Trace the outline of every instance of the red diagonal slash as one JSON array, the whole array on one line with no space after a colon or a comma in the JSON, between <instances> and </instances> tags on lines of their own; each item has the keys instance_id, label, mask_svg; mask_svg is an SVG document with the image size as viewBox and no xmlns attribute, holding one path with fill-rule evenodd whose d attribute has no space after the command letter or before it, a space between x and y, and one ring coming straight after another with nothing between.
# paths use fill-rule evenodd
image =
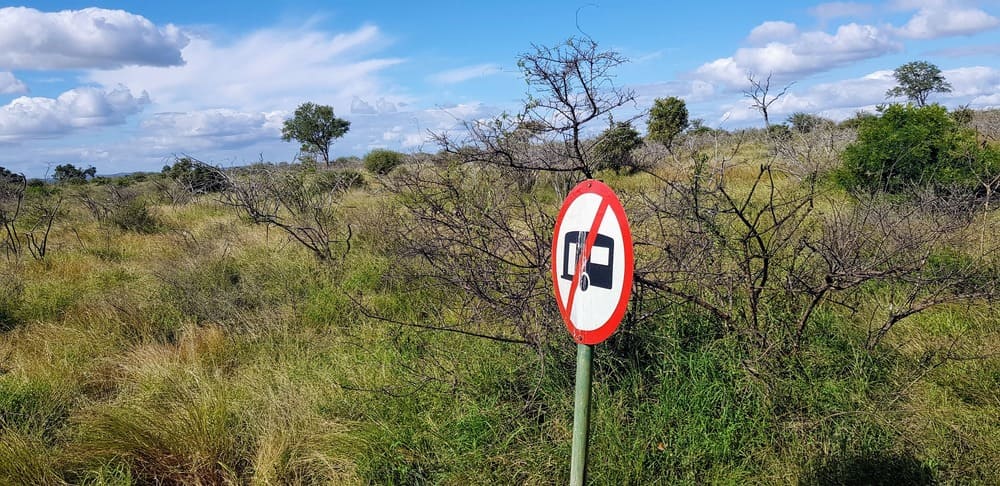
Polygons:
<instances>
[{"instance_id":1,"label":"red diagonal slash","mask_svg":"<svg viewBox=\"0 0 1000 486\"><path fill-rule=\"evenodd\" d=\"M574 274L566 306L567 313L571 312L576 293L579 286L579 280L583 270L589 259L592 248L595 243L599 228L609 204L607 200L602 198L594 220L587 235L586 242L580 255L576 263L577 267Z\"/></svg>"}]
</instances>

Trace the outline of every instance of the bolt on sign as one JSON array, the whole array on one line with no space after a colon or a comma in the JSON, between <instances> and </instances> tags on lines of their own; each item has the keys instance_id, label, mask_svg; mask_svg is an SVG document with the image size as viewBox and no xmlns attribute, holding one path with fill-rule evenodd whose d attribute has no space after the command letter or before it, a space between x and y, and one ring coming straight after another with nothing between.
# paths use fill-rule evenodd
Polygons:
<instances>
[{"instance_id":1,"label":"bolt on sign","mask_svg":"<svg viewBox=\"0 0 1000 486\"><path fill-rule=\"evenodd\" d=\"M631 292L634 262L631 234L623 207L611 188L599 181L587 180L573 188L564 201L556 222L552 251L552 274L556 297L563 318L574 340L581 344L596 344L603 341L616 330L626 311Z\"/></svg>"}]
</instances>

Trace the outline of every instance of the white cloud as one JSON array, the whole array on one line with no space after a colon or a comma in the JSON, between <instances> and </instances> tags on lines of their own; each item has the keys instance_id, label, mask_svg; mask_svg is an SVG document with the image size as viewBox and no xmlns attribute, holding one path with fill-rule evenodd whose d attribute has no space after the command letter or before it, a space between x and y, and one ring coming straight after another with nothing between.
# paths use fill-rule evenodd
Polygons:
<instances>
[{"instance_id":1,"label":"white cloud","mask_svg":"<svg viewBox=\"0 0 1000 486\"><path fill-rule=\"evenodd\" d=\"M860 60L866 59L901 50L902 46L877 27L852 23L839 27L834 34L816 31L802 33L786 42L771 41L762 47L739 48L733 56L714 60L699 67L693 75L704 81L722 83L731 87L741 87L745 85L748 72L764 75L770 73L781 77L785 75L804 75L827 70Z\"/></svg>"},{"instance_id":2,"label":"white cloud","mask_svg":"<svg viewBox=\"0 0 1000 486\"><path fill-rule=\"evenodd\" d=\"M847 17L861 17L866 16L872 13L873 9L872 5L854 2L830 2L817 5L809 9L810 14L822 20Z\"/></svg>"},{"instance_id":3,"label":"white cloud","mask_svg":"<svg viewBox=\"0 0 1000 486\"><path fill-rule=\"evenodd\" d=\"M480 64L448 70L431 75L428 79L432 82L440 84L456 84L477 78L493 75L501 72L501 67L495 64Z\"/></svg>"},{"instance_id":4,"label":"white cloud","mask_svg":"<svg viewBox=\"0 0 1000 486\"><path fill-rule=\"evenodd\" d=\"M352 114L375 114L378 112L376 108L367 102L363 100L359 97L355 96L352 99L350 110Z\"/></svg>"},{"instance_id":5,"label":"white cloud","mask_svg":"<svg viewBox=\"0 0 1000 486\"><path fill-rule=\"evenodd\" d=\"M952 92L936 96L946 96L950 98L967 98L989 96L1000 92L1000 70L994 68L982 66L973 66L942 71L942 74L952 87Z\"/></svg>"},{"instance_id":6,"label":"white cloud","mask_svg":"<svg viewBox=\"0 0 1000 486\"><path fill-rule=\"evenodd\" d=\"M921 8L904 26L895 30L896 34L902 37L917 39L934 39L944 37L962 35L971 35L983 31L992 29L1000 25L1000 20L979 9L958 7Z\"/></svg>"},{"instance_id":7,"label":"white cloud","mask_svg":"<svg viewBox=\"0 0 1000 486\"><path fill-rule=\"evenodd\" d=\"M144 17L123 11L92 8L47 13L24 7L0 7L0 67L8 69L66 69L87 68L110 69L128 65L170 66L183 64L181 50L189 40L174 24L158 27Z\"/></svg>"},{"instance_id":8,"label":"white cloud","mask_svg":"<svg viewBox=\"0 0 1000 486\"><path fill-rule=\"evenodd\" d=\"M379 97L374 105L359 97L353 97L351 104L351 113L358 115L373 115L381 113L392 113L398 110L397 104L383 97Z\"/></svg>"},{"instance_id":9,"label":"white cloud","mask_svg":"<svg viewBox=\"0 0 1000 486\"><path fill-rule=\"evenodd\" d=\"M821 84L799 91L794 89L770 106L768 114L774 123L796 112L807 112L838 120L850 117L859 110L873 110L876 105L887 102L885 92L897 84L890 69L870 73L862 77ZM935 93L930 101L945 104L952 107L967 104L975 108L984 108L1000 104L1000 69L982 66L972 66L942 71L943 76L952 84L953 90L949 93ZM740 123L760 120L760 114L749 107L747 99L739 102L729 103L722 108L728 121Z\"/></svg>"},{"instance_id":10,"label":"white cloud","mask_svg":"<svg viewBox=\"0 0 1000 486\"><path fill-rule=\"evenodd\" d=\"M799 32L797 26L793 23L782 21L766 21L754 28L750 33L746 41L752 45L763 45L770 42L777 41L791 40L798 36Z\"/></svg>"},{"instance_id":11,"label":"white cloud","mask_svg":"<svg viewBox=\"0 0 1000 486\"><path fill-rule=\"evenodd\" d=\"M144 147L153 154L210 149L224 149L241 148L252 144L262 139L278 139L285 114L281 112L263 113L252 113L226 109L210 109L184 113L158 113L142 123Z\"/></svg>"},{"instance_id":12,"label":"white cloud","mask_svg":"<svg viewBox=\"0 0 1000 486\"><path fill-rule=\"evenodd\" d=\"M993 93L995 94L981 96L977 97L972 100L970 104L977 107L984 108L995 108L1000 106L1000 93Z\"/></svg>"},{"instance_id":13,"label":"white cloud","mask_svg":"<svg viewBox=\"0 0 1000 486\"><path fill-rule=\"evenodd\" d=\"M369 25L348 33L334 34L303 29L262 29L225 45L209 38L192 36L190 43L182 50L186 65L166 68L150 67L128 67L115 71L93 71L88 74L89 80L107 86L121 83L135 91L145 90L149 92L159 110L182 112L218 108L257 112L293 109L304 101L333 105L338 112L347 111L355 97L372 99L379 95L386 96L387 89L376 74L403 61L399 59L371 57L371 53L388 42L377 28Z\"/></svg>"},{"instance_id":14,"label":"white cloud","mask_svg":"<svg viewBox=\"0 0 1000 486\"><path fill-rule=\"evenodd\" d=\"M10 72L0 72L0 94L25 94L29 91L26 85L22 81L18 79Z\"/></svg>"},{"instance_id":15,"label":"white cloud","mask_svg":"<svg viewBox=\"0 0 1000 486\"><path fill-rule=\"evenodd\" d=\"M136 98L126 87L118 87L107 91L93 87L80 87L65 92L56 98L34 97L18 97L0 109L0 141L16 141L26 138L42 138L58 136L78 129L123 124L128 116L139 112L150 100L145 92Z\"/></svg>"}]
</instances>

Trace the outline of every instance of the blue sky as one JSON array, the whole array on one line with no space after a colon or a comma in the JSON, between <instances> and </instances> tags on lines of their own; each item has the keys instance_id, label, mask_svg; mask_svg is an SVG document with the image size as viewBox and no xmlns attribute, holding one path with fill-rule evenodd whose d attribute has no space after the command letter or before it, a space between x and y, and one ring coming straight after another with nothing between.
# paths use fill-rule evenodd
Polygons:
<instances>
[{"instance_id":1,"label":"blue sky","mask_svg":"<svg viewBox=\"0 0 1000 486\"><path fill-rule=\"evenodd\" d=\"M159 169L175 155L188 154L219 165L292 159L298 146L280 141L280 123L304 101L334 105L337 115L353 122L349 133L333 145L333 155L362 155L373 148L434 151L427 132L455 130L460 122L517 110L526 88L516 69L517 55L531 50L532 44L551 45L581 32L632 60L617 72L617 83L637 91L638 105L626 108L620 119L648 108L656 97L677 96L686 100L692 115L715 127L732 129L761 123L743 96L747 73L772 74L774 85L792 84L786 96L771 108L775 119L803 110L839 120L884 101L884 92L893 86L892 69L911 60L927 60L941 67L954 92L931 98L948 106L1000 107L1000 0L892 0L884 2L614 2L362 2L178 1L170 2L111 2L43 1L0 7L0 166L39 177L60 162L97 167L100 174Z\"/></svg>"}]
</instances>

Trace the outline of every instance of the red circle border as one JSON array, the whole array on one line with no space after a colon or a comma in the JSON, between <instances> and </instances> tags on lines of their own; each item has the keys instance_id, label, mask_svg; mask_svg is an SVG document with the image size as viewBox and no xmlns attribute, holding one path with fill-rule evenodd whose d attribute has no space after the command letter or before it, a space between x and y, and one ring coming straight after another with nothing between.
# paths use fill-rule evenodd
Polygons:
<instances>
[{"instance_id":1,"label":"red circle border","mask_svg":"<svg viewBox=\"0 0 1000 486\"><path fill-rule=\"evenodd\" d=\"M551 251L551 271L556 301L563 319L572 337L577 343L591 345L603 342L617 329L627 310L632 290L634 263L633 244L629 224L622 204L612 189L601 181L589 179L581 182L571 190L564 201L556 220ZM559 293L557 264L556 259L559 230L566 213L573 202L582 195L590 193L596 194L609 203L608 209L614 213L621 231L624 249L625 271L623 281L623 289L615 310L606 322L594 330L584 331L575 328L570 318L570 311L564 307Z\"/></svg>"}]
</instances>

